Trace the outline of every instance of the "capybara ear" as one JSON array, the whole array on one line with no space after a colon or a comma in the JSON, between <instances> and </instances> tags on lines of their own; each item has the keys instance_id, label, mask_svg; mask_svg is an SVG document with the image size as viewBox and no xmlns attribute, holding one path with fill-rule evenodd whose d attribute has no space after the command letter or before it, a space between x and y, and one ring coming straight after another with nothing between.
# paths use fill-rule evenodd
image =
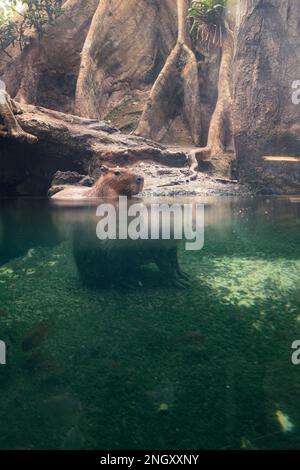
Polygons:
<instances>
[{"instance_id":1,"label":"capybara ear","mask_svg":"<svg viewBox=\"0 0 300 470\"><path fill-rule=\"evenodd\" d=\"M103 175L107 174L109 172L109 168L103 165L102 165L100 169L100 173Z\"/></svg>"}]
</instances>

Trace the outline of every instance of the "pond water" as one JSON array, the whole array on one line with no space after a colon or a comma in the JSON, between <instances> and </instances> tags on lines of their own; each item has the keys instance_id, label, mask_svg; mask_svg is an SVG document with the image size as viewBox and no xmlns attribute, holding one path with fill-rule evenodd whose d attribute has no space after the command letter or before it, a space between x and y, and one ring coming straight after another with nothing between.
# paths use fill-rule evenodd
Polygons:
<instances>
[{"instance_id":1,"label":"pond water","mask_svg":"<svg viewBox=\"0 0 300 470\"><path fill-rule=\"evenodd\" d=\"M74 256L74 238L71 226L78 217L83 222L92 208L56 208L41 200L2 201L0 215L0 338L7 344L7 365L0 365L0 449L263 449L300 448L300 366L293 365L291 344L300 337L300 204L298 199L258 198L249 199L219 198L205 201L205 243L202 251L186 251L182 242L178 248L180 267L189 275L190 285L183 288L168 283L152 266L132 282L119 287L88 286L79 275ZM93 263L92 248L83 258ZM125 271L119 277L128 278Z\"/></svg>"}]
</instances>

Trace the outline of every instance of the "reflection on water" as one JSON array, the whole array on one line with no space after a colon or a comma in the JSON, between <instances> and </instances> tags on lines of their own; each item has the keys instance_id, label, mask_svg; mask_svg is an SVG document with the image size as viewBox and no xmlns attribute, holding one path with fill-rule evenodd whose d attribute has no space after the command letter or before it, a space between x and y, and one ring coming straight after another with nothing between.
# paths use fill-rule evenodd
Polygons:
<instances>
[{"instance_id":1,"label":"reflection on water","mask_svg":"<svg viewBox=\"0 0 300 470\"><path fill-rule=\"evenodd\" d=\"M163 244L150 249L144 244L138 249L112 245L113 256L103 271L101 256L104 252L93 241L94 228L89 223L95 208L57 208L42 201L1 202L0 218L0 339L7 343L7 366L0 366L1 424L0 449L127 449L300 448L300 368L291 364L291 343L299 338L300 306L300 206L297 200L258 199L240 200L218 198L205 201L205 246L201 252L186 252L181 241L178 246ZM174 282L165 282L174 272L177 260L180 271L189 274L190 284L183 289ZM119 283L105 285L106 273L108 278L117 275ZM166 256L167 266L160 266L155 260ZM98 276L96 288L89 285Z\"/></svg>"}]
</instances>

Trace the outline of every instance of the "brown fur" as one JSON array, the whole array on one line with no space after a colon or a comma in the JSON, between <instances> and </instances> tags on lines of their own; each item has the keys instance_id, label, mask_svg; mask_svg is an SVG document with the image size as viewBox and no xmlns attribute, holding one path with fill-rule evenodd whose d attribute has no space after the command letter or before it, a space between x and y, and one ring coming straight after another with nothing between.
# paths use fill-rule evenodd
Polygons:
<instances>
[{"instance_id":1,"label":"brown fur","mask_svg":"<svg viewBox=\"0 0 300 470\"><path fill-rule=\"evenodd\" d=\"M144 178L130 170L118 168L109 168L102 166L100 170L102 174L101 175L92 188L84 188L76 186L65 187L63 190L53 195L51 199L71 199L96 198L115 198L122 195L125 196L130 197L135 195L142 191L144 184Z\"/></svg>"},{"instance_id":2,"label":"brown fur","mask_svg":"<svg viewBox=\"0 0 300 470\"><path fill-rule=\"evenodd\" d=\"M121 195L127 196L129 197L137 194L143 189L144 179L143 177L131 171L126 169L114 168L110 168L102 167L103 174L98 180L95 184L88 192L88 197L115 197Z\"/></svg>"}]
</instances>

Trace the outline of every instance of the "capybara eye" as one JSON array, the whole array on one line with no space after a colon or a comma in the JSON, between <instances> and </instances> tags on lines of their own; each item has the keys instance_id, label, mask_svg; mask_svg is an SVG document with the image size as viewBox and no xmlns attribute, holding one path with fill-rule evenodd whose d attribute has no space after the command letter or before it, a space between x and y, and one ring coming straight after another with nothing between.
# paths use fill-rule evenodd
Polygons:
<instances>
[{"instance_id":1,"label":"capybara eye","mask_svg":"<svg viewBox=\"0 0 300 470\"><path fill-rule=\"evenodd\" d=\"M114 172L115 176L120 176L121 174L121 172L117 170L117 171Z\"/></svg>"}]
</instances>

